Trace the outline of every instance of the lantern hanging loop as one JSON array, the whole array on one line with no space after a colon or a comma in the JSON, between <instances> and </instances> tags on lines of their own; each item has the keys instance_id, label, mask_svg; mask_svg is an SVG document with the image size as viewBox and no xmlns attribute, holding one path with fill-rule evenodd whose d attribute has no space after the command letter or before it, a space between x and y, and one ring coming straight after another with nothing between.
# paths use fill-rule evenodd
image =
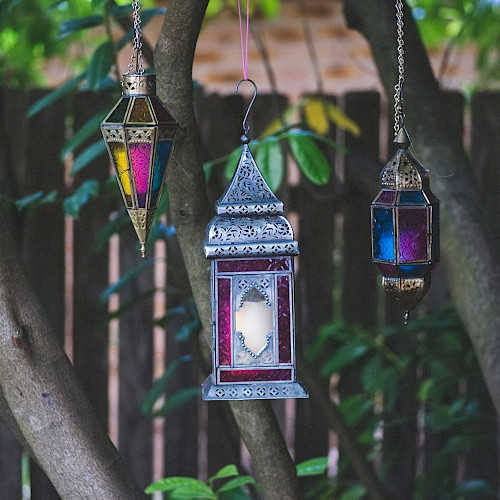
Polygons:
<instances>
[{"instance_id":1,"label":"lantern hanging loop","mask_svg":"<svg viewBox=\"0 0 500 500\"><path fill-rule=\"evenodd\" d=\"M243 126L244 134L242 137L242 142L248 143L249 141L248 133L250 129L250 125L249 125L247 120L251 109L258 94L257 87L254 81L247 78L245 78L240 80L237 84L234 92L238 94L239 86L242 82L247 81L253 85L254 89L254 94L251 100L243 119Z\"/></svg>"},{"instance_id":2,"label":"lantern hanging loop","mask_svg":"<svg viewBox=\"0 0 500 500\"><path fill-rule=\"evenodd\" d=\"M394 135L397 136L399 131L404 125L403 100L403 90L405 74L404 73L404 32L403 28L404 24L403 19L403 0L396 0L395 8L396 7L397 32L398 74L398 81L394 88L395 92L394 97Z\"/></svg>"},{"instance_id":3,"label":"lantern hanging loop","mask_svg":"<svg viewBox=\"0 0 500 500\"><path fill-rule=\"evenodd\" d=\"M134 0L132 4L133 12L133 27L134 31L133 48L131 59L128 66L128 74L134 73L141 75L144 73L143 63L142 46L141 21L139 13L140 7L139 0Z\"/></svg>"}]
</instances>

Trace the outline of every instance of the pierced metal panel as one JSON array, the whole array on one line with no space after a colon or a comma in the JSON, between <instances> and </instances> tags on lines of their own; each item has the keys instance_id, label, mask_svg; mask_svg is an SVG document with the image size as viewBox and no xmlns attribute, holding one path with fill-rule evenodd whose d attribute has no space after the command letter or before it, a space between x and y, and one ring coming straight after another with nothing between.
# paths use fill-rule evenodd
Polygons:
<instances>
[{"instance_id":1,"label":"pierced metal panel","mask_svg":"<svg viewBox=\"0 0 500 500\"><path fill-rule=\"evenodd\" d=\"M239 214L243 215L250 214L277 214L283 212L283 204L276 197L267 184L258 168L247 144L243 144L242 152L237 169L227 190L219 200L216 208L218 214Z\"/></svg>"}]
</instances>

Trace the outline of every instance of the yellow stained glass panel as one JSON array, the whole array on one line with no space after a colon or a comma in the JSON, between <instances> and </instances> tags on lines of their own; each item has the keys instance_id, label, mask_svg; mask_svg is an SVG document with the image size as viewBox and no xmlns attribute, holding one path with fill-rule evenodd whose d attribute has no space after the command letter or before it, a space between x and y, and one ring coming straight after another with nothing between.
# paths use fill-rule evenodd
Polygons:
<instances>
[{"instance_id":1,"label":"yellow stained glass panel","mask_svg":"<svg viewBox=\"0 0 500 500\"><path fill-rule=\"evenodd\" d=\"M124 194L130 196L131 194L130 172L128 168L125 146L123 143L108 143L112 153L116 171L118 175L121 184L123 188Z\"/></svg>"}]
</instances>

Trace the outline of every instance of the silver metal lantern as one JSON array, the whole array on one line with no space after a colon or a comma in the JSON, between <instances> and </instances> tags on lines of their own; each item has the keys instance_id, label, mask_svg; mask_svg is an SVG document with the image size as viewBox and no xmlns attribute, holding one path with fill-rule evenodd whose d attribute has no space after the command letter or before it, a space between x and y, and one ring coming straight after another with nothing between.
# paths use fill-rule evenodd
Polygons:
<instances>
[{"instance_id":1,"label":"silver metal lantern","mask_svg":"<svg viewBox=\"0 0 500 500\"><path fill-rule=\"evenodd\" d=\"M249 147L247 118L251 105L245 116L242 153L231 183L216 205L216 215L208 224L205 251L206 257L211 260L211 277L213 336L213 371L202 385L202 395L205 400L229 400L295 398L309 397L296 378L294 312L294 267L293 256L298 255L298 245L289 222L283 215L283 204L275 196L265 181L256 164Z\"/></svg>"}]
</instances>

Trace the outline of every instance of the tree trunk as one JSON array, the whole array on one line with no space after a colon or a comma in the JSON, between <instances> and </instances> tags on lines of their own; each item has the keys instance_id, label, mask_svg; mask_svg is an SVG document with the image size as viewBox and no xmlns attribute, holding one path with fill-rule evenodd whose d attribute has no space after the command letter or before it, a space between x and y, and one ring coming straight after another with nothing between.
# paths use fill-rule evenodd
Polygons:
<instances>
[{"instance_id":1,"label":"tree trunk","mask_svg":"<svg viewBox=\"0 0 500 500\"><path fill-rule=\"evenodd\" d=\"M9 234L4 216L0 214L0 305L0 385L3 396L0 400L2 419L34 456L64 500L92 500L99 498L122 500L136 500L146 497L130 477L117 452L99 424L98 419L83 393L72 366L51 330L36 298L28 285L15 251L15 245Z\"/></svg>"},{"instance_id":2,"label":"tree trunk","mask_svg":"<svg viewBox=\"0 0 500 500\"><path fill-rule=\"evenodd\" d=\"M208 0L171 0L155 52L155 64L158 77L158 93L181 126L166 181L170 202L171 214L202 323L209 343L211 332L210 263L204 257L203 248L207 226L212 212L208 204L200 147L201 143L193 109L192 66L195 47ZM257 476L263 488L265 498L280 500L298 498L298 488L294 465L288 452L278 424L268 401L252 401L248 402L231 402L231 407L242 436L250 453Z\"/></svg>"},{"instance_id":3,"label":"tree trunk","mask_svg":"<svg viewBox=\"0 0 500 500\"><path fill-rule=\"evenodd\" d=\"M500 306L500 253L490 216L482 207L481 200L473 180L471 165L463 149L461 138L450 125L449 112L446 107L410 11L405 4L404 19L405 41L405 81L404 90L406 125L419 160L430 170L432 189L441 201L441 235L442 261L451 295L473 343L496 410L500 415ZM397 77L396 23L394 3L386 0L344 0L344 10L349 26L360 31L368 39L386 94L392 98Z\"/></svg>"}]
</instances>

